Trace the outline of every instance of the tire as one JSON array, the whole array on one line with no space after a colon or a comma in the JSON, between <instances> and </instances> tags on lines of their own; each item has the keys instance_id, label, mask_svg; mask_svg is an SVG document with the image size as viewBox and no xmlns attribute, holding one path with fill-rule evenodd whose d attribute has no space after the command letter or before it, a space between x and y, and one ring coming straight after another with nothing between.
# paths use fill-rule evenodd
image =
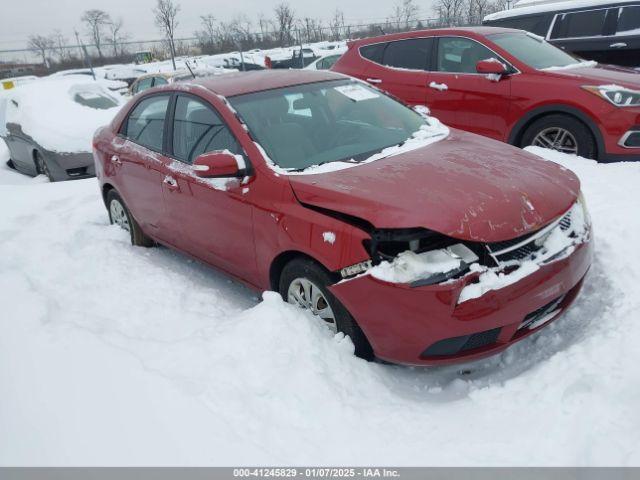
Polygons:
<instances>
[{"instance_id":1,"label":"tire","mask_svg":"<svg viewBox=\"0 0 640 480\"><path fill-rule=\"evenodd\" d=\"M325 301L333 314L334 322L327 321L329 327L334 331L341 332L350 337L355 347L355 355L366 360L374 360L373 350L364 333L347 310L338 299L333 296L327 287L335 283L328 272L318 264L309 259L299 258L288 262L283 269L280 277L279 288L282 298L286 301L312 311L308 306L301 305L299 301L291 298L290 289L297 290L300 285L299 280L305 280L317 287L324 298L319 304L322 308ZM315 310L325 310L320 307Z\"/></svg>"},{"instance_id":2,"label":"tire","mask_svg":"<svg viewBox=\"0 0 640 480\"><path fill-rule=\"evenodd\" d=\"M16 170L16 168L14 163L10 158L8 161L7 159L6 165L11 169Z\"/></svg>"},{"instance_id":3,"label":"tire","mask_svg":"<svg viewBox=\"0 0 640 480\"><path fill-rule=\"evenodd\" d=\"M130 213L124 202L118 193L113 189L108 192L106 203L110 221L111 224L116 224L130 233L131 245L145 247L151 247L155 245L154 241L144 233L137 222Z\"/></svg>"},{"instance_id":4,"label":"tire","mask_svg":"<svg viewBox=\"0 0 640 480\"><path fill-rule=\"evenodd\" d=\"M544 148L548 148L570 154L576 154L584 158L595 159L597 156L597 148L595 140L589 128L579 120L568 115L560 114L551 114L538 119L531 124L525 131L522 137L521 147L532 146L539 146Z\"/></svg>"},{"instance_id":5,"label":"tire","mask_svg":"<svg viewBox=\"0 0 640 480\"><path fill-rule=\"evenodd\" d=\"M43 155L39 151L35 151L34 158L35 158L36 166L37 173L45 175L49 180L51 182L56 182L52 175L47 163Z\"/></svg>"}]
</instances>

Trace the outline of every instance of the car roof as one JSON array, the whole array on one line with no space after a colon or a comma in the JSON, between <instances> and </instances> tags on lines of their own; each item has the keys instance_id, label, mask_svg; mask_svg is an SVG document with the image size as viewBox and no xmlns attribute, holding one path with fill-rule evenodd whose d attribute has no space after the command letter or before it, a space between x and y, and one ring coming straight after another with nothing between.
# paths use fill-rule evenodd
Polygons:
<instances>
[{"instance_id":1,"label":"car roof","mask_svg":"<svg viewBox=\"0 0 640 480\"><path fill-rule=\"evenodd\" d=\"M348 78L343 75L334 72L305 70L283 70L264 70L232 73L190 81L189 83L200 85L220 95L227 97L304 84Z\"/></svg>"},{"instance_id":2,"label":"car roof","mask_svg":"<svg viewBox=\"0 0 640 480\"><path fill-rule=\"evenodd\" d=\"M492 34L514 32L519 30L501 27L479 26L473 27L464 27L448 28L428 29L384 35L351 41L349 45L354 46L358 46L389 41L405 39L426 36L443 36L447 35L452 36L458 35L477 36L484 36Z\"/></svg>"}]
</instances>

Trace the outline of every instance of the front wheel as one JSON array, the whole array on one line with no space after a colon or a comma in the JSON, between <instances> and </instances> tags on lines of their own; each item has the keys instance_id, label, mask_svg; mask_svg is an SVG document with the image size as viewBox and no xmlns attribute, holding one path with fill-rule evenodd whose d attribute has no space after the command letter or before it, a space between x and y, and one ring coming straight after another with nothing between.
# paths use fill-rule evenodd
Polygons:
<instances>
[{"instance_id":1,"label":"front wheel","mask_svg":"<svg viewBox=\"0 0 640 480\"><path fill-rule=\"evenodd\" d=\"M120 195L114 190L110 190L107 195L107 207L109 215L110 223L117 225L129 232L132 245L136 246L149 247L154 246L154 241L143 232L139 225L130 213Z\"/></svg>"},{"instance_id":2,"label":"front wheel","mask_svg":"<svg viewBox=\"0 0 640 480\"><path fill-rule=\"evenodd\" d=\"M327 287L334 283L328 272L316 263L309 259L298 258L291 261L284 268L281 275L279 287L280 293L284 300L301 308L310 311L326 324L329 329L334 332L341 332L350 337L355 347L356 356L371 361L374 357L372 348L363 332L341 302L331 294Z\"/></svg>"},{"instance_id":3,"label":"front wheel","mask_svg":"<svg viewBox=\"0 0 640 480\"><path fill-rule=\"evenodd\" d=\"M551 149L564 153L572 155L577 155L586 158L594 159L597 155L597 150L596 143L592 134L588 127L580 121L567 115L559 114L553 114L541 118L533 122L526 130L522 138L521 147L534 146Z\"/></svg>"}]
</instances>

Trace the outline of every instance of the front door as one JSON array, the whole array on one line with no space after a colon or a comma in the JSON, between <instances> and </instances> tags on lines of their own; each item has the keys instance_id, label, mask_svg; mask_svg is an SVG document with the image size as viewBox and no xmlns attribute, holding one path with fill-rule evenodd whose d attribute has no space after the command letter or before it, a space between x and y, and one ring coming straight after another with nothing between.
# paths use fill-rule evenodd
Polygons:
<instances>
[{"instance_id":1,"label":"front door","mask_svg":"<svg viewBox=\"0 0 640 480\"><path fill-rule=\"evenodd\" d=\"M241 179L215 178L207 179L198 177L193 173L191 165L197 156L211 151L226 150L238 155L244 155L238 142L215 110L207 103L191 95L179 94L176 99L174 119L172 125L172 154L175 159L169 167L168 179L163 183L164 195L170 217L175 226L175 245L184 250L243 279L251 279L256 273L255 251L253 234L252 207L248 200L251 194L250 189Z\"/></svg>"}]
</instances>

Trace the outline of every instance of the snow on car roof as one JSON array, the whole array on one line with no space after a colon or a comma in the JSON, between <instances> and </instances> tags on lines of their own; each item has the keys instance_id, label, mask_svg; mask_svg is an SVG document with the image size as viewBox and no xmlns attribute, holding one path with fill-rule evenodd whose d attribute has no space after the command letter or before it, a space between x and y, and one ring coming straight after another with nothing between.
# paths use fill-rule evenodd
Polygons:
<instances>
[{"instance_id":1,"label":"snow on car roof","mask_svg":"<svg viewBox=\"0 0 640 480\"><path fill-rule=\"evenodd\" d=\"M191 83L199 84L220 95L227 97L302 84L347 78L341 74L325 71L297 70L286 70L265 70L235 73L231 73L211 78L193 80Z\"/></svg>"},{"instance_id":2,"label":"snow on car roof","mask_svg":"<svg viewBox=\"0 0 640 480\"><path fill-rule=\"evenodd\" d=\"M483 21L490 21L519 16L541 13L592 7L630 3L638 3L638 0L540 0L521 0L513 9L500 11L486 16Z\"/></svg>"},{"instance_id":3,"label":"snow on car roof","mask_svg":"<svg viewBox=\"0 0 640 480\"><path fill-rule=\"evenodd\" d=\"M91 140L95 131L100 127L108 124L118 111L123 102L122 97L109 91L102 83L107 81L94 81L87 77L72 76L40 79L10 91L6 95L6 122L19 124L24 132L44 148L53 151L66 153L91 151ZM99 95L113 100L117 106L106 109L91 108L83 105L74 99L76 95L93 96Z\"/></svg>"}]
</instances>

